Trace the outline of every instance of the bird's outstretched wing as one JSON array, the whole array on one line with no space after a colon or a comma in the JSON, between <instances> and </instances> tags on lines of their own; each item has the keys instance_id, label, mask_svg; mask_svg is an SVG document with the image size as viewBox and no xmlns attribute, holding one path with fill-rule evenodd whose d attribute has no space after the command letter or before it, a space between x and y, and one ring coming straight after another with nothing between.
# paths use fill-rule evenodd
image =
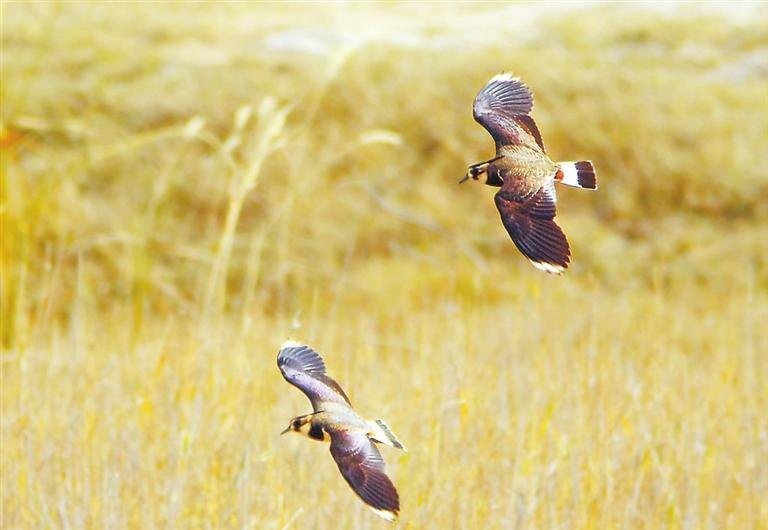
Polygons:
<instances>
[{"instance_id":1,"label":"bird's outstretched wing","mask_svg":"<svg viewBox=\"0 0 768 530\"><path fill-rule=\"evenodd\" d=\"M330 432L331 438L330 451L339 468L342 475L356 493L376 514L389 521L395 521L399 511L399 497L396 489L386 474L385 469L385 464L380 452L364 432L341 430L335 430Z\"/></svg>"},{"instance_id":2,"label":"bird's outstretched wing","mask_svg":"<svg viewBox=\"0 0 768 530\"><path fill-rule=\"evenodd\" d=\"M282 374L287 381L301 390L310 400L315 411L322 410L322 402L332 402L351 405L349 399L336 381L325 374L326 370L324 362L318 353L306 346L289 340L282 347L278 354L277 363Z\"/></svg>"},{"instance_id":3,"label":"bird's outstretched wing","mask_svg":"<svg viewBox=\"0 0 768 530\"><path fill-rule=\"evenodd\" d=\"M556 213L556 198L553 179L529 196L521 196L508 189L507 182L495 196L495 203L500 213L502 222L516 246L531 262L536 267L546 272L560 274L567 268L570 260L570 250L568 242L560 227L553 220Z\"/></svg>"},{"instance_id":4,"label":"bird's outstretched wing","mask_svg":"<svg viewBox=\"0 0 768 530\"><path fill-rule=\"evenodd\" d=\"M475 120L487 130L495 140L497 148L507 145L528 145L545 152L541 135L533 119L529 114L533 107L533 95L531 91L519 78L504 73L493 77L477 95L473 105L473 113Z\"/></svg>"}]
</instances>

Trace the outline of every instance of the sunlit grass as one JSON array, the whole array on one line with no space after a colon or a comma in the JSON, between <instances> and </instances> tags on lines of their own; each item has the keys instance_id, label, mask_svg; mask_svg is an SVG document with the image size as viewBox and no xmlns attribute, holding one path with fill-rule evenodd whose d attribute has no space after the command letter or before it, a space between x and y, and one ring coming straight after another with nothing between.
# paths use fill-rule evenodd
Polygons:
<instances>
[{"instance_id":1,"label":"sunlit grass","mask_svg":"<svg viewBox=\"0 0 768 530\"><path fill-rule=\"evenodd\" d=\"M3 6L2 95L2 527L11 528L384 528L345 485L324 445L278 434L291 416L310 411L306 398L283 381L275 365L276 350L288 335L315 345L362 415L385 418L410 452L383 451L402 498L401 528L764 528L768 517L768 332L768 214L766 69L768 16L738 23L714 17L664 16L615 8L543 16L523 31L531 7L465 6L438 16L423 6L198 5L194 9L155 4L14 3ZM492 141L471 118L470 102L486 78L504 68L522 75L537 93L534 114L555 159L591 158L597 165L600 190L593 194L563 188L559 194L560 219L574 250L573 267L562 279L539 274L518 254L499 222L488 187L456 184L467 164L490 156ZM311 53L280 49L281 43L314 34ZM509 19L496 38L466 27Z\"/></svg>"}]
</instances>

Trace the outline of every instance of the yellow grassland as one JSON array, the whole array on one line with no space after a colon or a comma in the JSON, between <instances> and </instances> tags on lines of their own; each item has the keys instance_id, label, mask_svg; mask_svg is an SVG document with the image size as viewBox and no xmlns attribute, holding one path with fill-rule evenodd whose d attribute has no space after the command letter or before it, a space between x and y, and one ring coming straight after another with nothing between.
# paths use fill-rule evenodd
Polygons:
<instances>
[{"instance_id":1,"label":"yellow grassland","mask_svg":"<svg viewBox=\"0 0 768 530\"><path fill-rule=\"evenodd\" d=\"M768 16L763 4L745 18L695 12L693 3L662 13L624 6L565 9L564 5L293 4L5 2L2 8L2 416L0 451L3 529L117 529L138 528L366 529L388 527L357 500L338 473L325 445L279 434L292 416L311 411L305 398L281 378L274 361L279 347L288 336L314 345L362 415L384 418L410 451L382 450L402 499L401 529L768 529L768 65ZM564 277L545 276L523 260L500 224L488 186L457 183L467 164L491 157L492 141L471 118L471 99L486 80L502 69L519 73L536 92L535 116L553 159L591 159L598 169L598 193L559 188L559 219L573 246L573 265Z\"/></svg>"}]
</instances>

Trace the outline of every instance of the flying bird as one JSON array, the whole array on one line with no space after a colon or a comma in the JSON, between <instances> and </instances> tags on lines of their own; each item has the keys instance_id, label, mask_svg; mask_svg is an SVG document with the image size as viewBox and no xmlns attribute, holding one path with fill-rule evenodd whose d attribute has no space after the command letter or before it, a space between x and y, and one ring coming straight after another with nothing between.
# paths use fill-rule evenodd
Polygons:
<instances>
[{"instance_id":1,"label":"flying bird","mask_svg":"<svg viewBox=\"0 0 768 530\"><path fill-rule=\"evenodd\" d=\"M355 412L347 396L338 383L327 375L324 361L319 354L307 346L289 340L282 346L277 359L278 366L284 378L303 392L310 400L314 411L310 414L294 417L282 433L293 432L304 434L314 440L330 442L330 452L344 478L360 498L379 516L391 522L396 521L399 511L399 497L395 487L385 472L385 464L376 444L381 443L405 451L404 447L383 420L368 421Z\"/></svg>"},{"instance_id":2,"label":"flying bird","mask_svg":"<svg viewBox=\"0 0 768 530\"><path fill-rule=\"evenodd\" d=\"M590 190L597 189L595 170L590 161L567 162L554 163L546 153L541 135L530 113L533 107L533 93L519 78L503 73L492 78L476 96L473 106L474 119L488 131L495 141L496 156L487 161L471 165L460 184L470 178L477 180L485 173L487 185L501 187L494 197L503 224L516 246L535 267L548 273L561 274L568 267L570 260L570 247L565 235L555 222L556 204L555 182Z\"/></svg>"}]
</instances>

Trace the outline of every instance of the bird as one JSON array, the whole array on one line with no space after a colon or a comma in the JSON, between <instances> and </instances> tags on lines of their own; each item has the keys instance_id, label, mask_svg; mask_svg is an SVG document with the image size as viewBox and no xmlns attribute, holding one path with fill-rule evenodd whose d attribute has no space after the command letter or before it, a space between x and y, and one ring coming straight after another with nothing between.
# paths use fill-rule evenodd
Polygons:
<instances>
[{"instance_id":1,"label":"bird","mask_svg":"<svg viewBox=\"0 0 768 530\"><path fill-rule=\"evenodd\" d=\"M312 413L293 418L282 434L293 432L303 434L314 440L330 442L330 452L342 475L353 490L377 515L391 522L395 522L399 514L400 505L398 492L386 473L384 460L376 444L383 444L405 451L406 449L383 420L366 420L353 409L349 399L337 382L326 374L326 367L321 355L306 345L290 340L283 344L278 354L277 363L284 378L303 392L309 399L313 408Z\"/></svg>"},{"instance_id":2,"label":"bird","mask_svg":"<svg viewBox=\"0 0 768 530\"><path fill-rule=\"evenodd\" d=\"M535 267L548 273L562 274L570 264L570 247L566 236L554 220L556 208L555 182L579 188L597 190L596 172L591 161L563 162L555 163L547 155L541 135L531 113L533 106L533 93L520 78L508 73L501 73L491 78L476 96L473 105L473 118L487 130L495 141L496 156L489 160L471 165L460 183L486 175L485 184L501 188L495 195L494 200L504 226L518 249Z\"/></svg>"}]
</instances>

